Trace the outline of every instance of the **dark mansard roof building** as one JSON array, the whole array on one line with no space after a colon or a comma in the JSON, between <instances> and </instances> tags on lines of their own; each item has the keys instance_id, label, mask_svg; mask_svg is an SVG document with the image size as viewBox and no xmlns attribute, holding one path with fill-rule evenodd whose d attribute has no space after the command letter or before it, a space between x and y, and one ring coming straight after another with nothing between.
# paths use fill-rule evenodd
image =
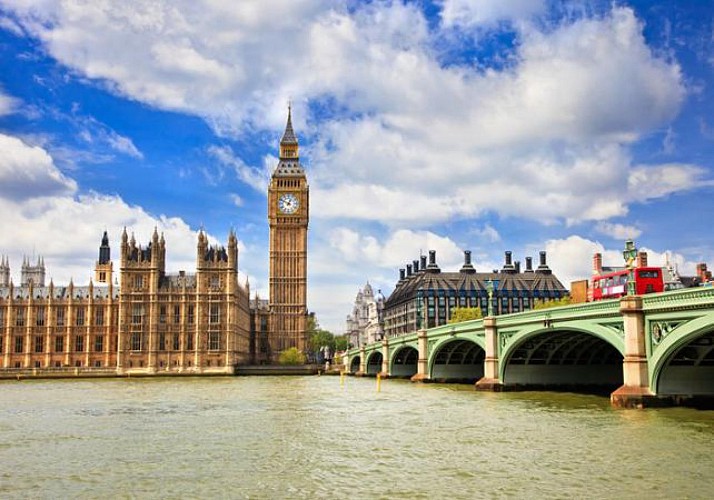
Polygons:
<instances>
[{"instance_id":1,"label":"dark mansard roof building","mask_svg":"<svg viewBox=\"0 0 714 500\"><path fill-rule=\"evenodd\" d=\"M526 268L522 272L519 261L513 262L511 251L505 252L505 262L502 269L489 272L477 272L471 261L471 251L464 251L464 263L458 272L442 272L436 261L436 251L429 251L429 262L424 254L400 271L400 277L393 292L385 302L384 323L385 336L389 337L446 324L456 307L480 308L484 317L488 312L488 289L490 281L492 288L493 314L504 314L529 310L537 303L566 296L568 292L546 263L546 252L540 252L540 265L534 270L531 257L526 257Z\"/></svg>"}]
</instances>

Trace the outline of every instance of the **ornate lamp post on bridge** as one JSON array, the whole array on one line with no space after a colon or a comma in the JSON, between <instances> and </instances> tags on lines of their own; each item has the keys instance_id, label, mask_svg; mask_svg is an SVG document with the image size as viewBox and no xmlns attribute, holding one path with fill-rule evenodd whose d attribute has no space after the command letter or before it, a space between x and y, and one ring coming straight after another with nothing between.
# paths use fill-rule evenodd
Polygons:
<instances>
[{"instance_id":1,"label":"ornate lamp post on bridge","mask_svg":"<svg viewBox=\"0 0 714 500\"><path fill-rule=\"evenodd\" d=\"M634 270L636 266L637 250L633 241L628 239L625 243L625 248L623 251L623 257L626 263L626 267L629 271L628 275L627 290L627 295L631 296L636 294Z\"/></svg>"}]
</instances>

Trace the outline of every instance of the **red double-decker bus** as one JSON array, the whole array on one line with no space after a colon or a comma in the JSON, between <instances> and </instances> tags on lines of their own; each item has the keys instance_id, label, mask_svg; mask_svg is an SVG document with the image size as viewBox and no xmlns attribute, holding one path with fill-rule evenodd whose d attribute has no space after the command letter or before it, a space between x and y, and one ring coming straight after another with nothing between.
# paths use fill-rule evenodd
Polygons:
<instances>
[{"instance_id":1,"label":"red double-decker bus","mask_svg":"<svg viewBox=\"0 0 714 500\"><path fill-rule=\"evenodd\" d=\"M591 280L592 296L593 301L598 300L614 298L618 298L627 295L628 283L630 270L624 269L624 270L593 276ZM635 294L640 295L651 293L662 292L664 289L664 283L661 269L656 267L644 267L634 269L635 287Z\"/></svg>"}]
</instances>

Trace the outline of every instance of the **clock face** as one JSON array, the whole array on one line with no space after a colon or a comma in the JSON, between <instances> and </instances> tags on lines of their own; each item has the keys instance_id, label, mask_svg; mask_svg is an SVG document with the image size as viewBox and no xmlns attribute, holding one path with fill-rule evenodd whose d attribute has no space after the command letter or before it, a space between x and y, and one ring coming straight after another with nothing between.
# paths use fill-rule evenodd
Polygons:
<instances>
[{"instance_id":1,"label":"clock face","mask_svg":"<svg viewBox=\"0 0 714 500\"><path fill-rule=\"evenodd\" d=\"M291 193L287 193L280 196L278 203L278 208L281 213L288 214L294 214L298 210L299 206L299 201L296 195Z\"/></svg>"}]
</instances>

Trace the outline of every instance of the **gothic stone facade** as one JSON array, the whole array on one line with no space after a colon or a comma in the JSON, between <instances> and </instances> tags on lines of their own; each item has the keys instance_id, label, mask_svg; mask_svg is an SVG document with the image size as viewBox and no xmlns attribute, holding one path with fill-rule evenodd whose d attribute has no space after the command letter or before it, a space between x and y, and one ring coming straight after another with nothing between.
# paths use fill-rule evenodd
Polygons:
<instances>
[{"instance_id":1,"label":"gothic stone facade","mask_svg":"<svg viewBox=\"0 0 714 500\"><path fill-rule=\"evenodd\" d=\"M203 231L199 231L195 273L166 274L166 244L155 230L149 245L142 247L124 231L121 242L120 287L116 284L107 233L103 237L95 272L95 280L86 286L44 284L45 270L42 258L33 266L27 259L23 262L21 284L15 287L10 279L10 264L4 256L0 262L0 348L2 369L67 370L123 374L200 373L232 373L235 365L253 363L275 363L282 351L294 347L304 352L306 347L307 311L307 232L309 217L309 190L305 173L299 159L298 141L293 130L289 109L286 128L280 143L280 157L268 189L268 216L270 231L270 296L267 301L256 298L250 302L248 287L238 284L238 256L237 239L231 230L227 246L210 246Z\"/></svg>"},{"instance_id":2,"label":"gothic stone facade","mask_svg":"<svg viewBox=\"0 0 714 500\"><path fill-rule=\"evenodd\" d=\"M10 279L9 263L3 259L0 269L0 348L3 369L37 369L49 372L67 370L98 373L131 374L187 374L232 373L235 364L249 362L249 290L237 282L237 239L231 231L227 247L209 246L205 234L201 231L198 236L196 273L190 275L182 271L173 275L165 273L165 240L155 231L147 247L141 247L124 231L121 245L120 288L115 285L108 241L105 232L95 270L98 283L90 282L88 286L44 284L44 264L40 263L31 270L24 265L20 286L15 286Z\"/></svg>"},{"instance_id":3,"label":"gothic stone facade","mask_svg":"<svg viewBox=\"0 0 714 500\"><path fill-rule=\"evenodd\" d=\"M268 358L275 360L280 352L293 347L304 353L307 346L307 236L309 217L309 189L304 168L300 163L298 142L293 129L289 110L286 128L280 143L279 162L272 175L268 191L268 217L270 230L269 253L270 264L269 277L269 324L270 336Z\"/></svg>"},{"instance_id":4,"label":"gothic stone facade","mask_svg":"<svg viewBox=\"0 0 714 500\"><path fill-rule=\"evenodd\" d=\"M367 282L364 288L359 290L356 296L352 312L346 319L346 327L345 334L348 338L348 342L354 347L358 347L372 343L382 339L384 335L384 320L383 316L385 299L379 290L375 298L372 286Z\"/></svg>"}]
</instances>

